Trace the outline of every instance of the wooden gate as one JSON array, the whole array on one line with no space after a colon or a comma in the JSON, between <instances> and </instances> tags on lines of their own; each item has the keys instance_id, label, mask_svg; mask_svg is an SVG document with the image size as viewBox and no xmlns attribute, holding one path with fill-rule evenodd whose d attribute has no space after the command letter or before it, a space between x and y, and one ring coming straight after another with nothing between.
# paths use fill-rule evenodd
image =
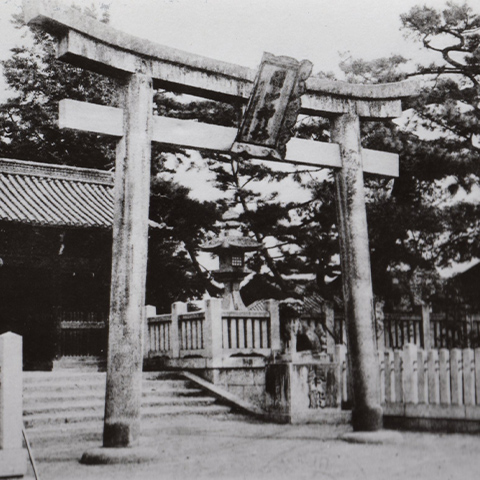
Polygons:
<instances>
[{"instance_id":1,"label":"wooden gate","mask_svg":"<svg viewBox=\"0 0 480 480\"><path fill-rule=\"evenodd\" d=\"M106 358L107 348L107 318L108 314L105 312L61 311L58 319L59 333L59 346L58 353L60 357L77 356L93 356Z\"/></svg>"}]
</instances>

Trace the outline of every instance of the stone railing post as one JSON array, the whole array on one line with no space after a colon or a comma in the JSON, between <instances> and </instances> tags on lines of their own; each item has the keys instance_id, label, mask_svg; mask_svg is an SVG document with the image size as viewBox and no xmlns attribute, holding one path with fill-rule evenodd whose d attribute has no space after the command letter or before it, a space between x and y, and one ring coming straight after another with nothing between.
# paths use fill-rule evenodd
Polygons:
<instances>
[{"instance_id":1,"label":"stone railing post","mask_svg":"<svg viewBox=\"0 0 480 480\"><path fill-rule=\"evenodd\" d=\"M424 350L427 351L431 349L431 330L430 321L431 305L427 303L422 303L422 309L421 313L422 315L423 347Z\"/></svg>"},{"instance_id":2,"label":"stone railing post","mask_svg":"<svg viewBox=\"0 0 480 480\"><path fill-rule=\"evenodd\" d=\"M176 302L172 304L171 316L170 335L170 348L172 352L172 358L180 358L180 350L179 327L179 316L187 312L187 304L182 302Z\"/></svg>"},{"instance_id":3,"label":"stone railing post","mask_svg":"<svg viewBox=\"0 0 480 480\"><path fill-rule=\"evenodd\" d=\"M147 358L150 351L150 345L151 345L148 319L152 317L156 316L156 307L151 305L145 305L144 322L143 346L144 358Z\"/></svg>"},{"instance_id":4,"label":"stone railing post","mask_svg":"<svg viewBox=\"0 0 480 480\"><path fill-rule=\"evenodd\" d=\"M205 301L205 311L204 334L204 350L205 348L207 358L214 360L221 359L222 355L222 343L223 339L222 324L222 299L212 298Z\"/></svg>"},{"instance_id":5,"label":"stone railing post","mask_svg":"<svg viewBox=\"0 0 480 480\"><path fill-rule=\"evenodd\" d=\"M348 395L347 370L347 350L345 345L341 344L336 344L334 351L335 356L334 358L337 365L336 378L337 376L337 395L338 405L341 405L349 400Z\"/></svg>"},{"instance_id":6,"label":"stone railing post","mask_svg":"<svg viewBox=\"0 0 480 480\"><path fill-rule=\"evenodd\" d=\"M281 351L280 327L279 306L279 301L271 299L266 301L266 309L270 312L270 346L271 350L277 351Z\"/></svg>"},{"instance_id":7,"label":"stone railing post","mask_svg":"<svg viewBox=\"0 0 480 480\"><path fill-rule=\"evenodd\" d=\"M328 354L335 354L335 343L336 345L335 331L334 308L331 302L325 301L323 307L323 309L325 322L327 338L327 344L326 346Z\"/></svg>"},{"instance_id":8,"label":"stone railing post","mask_svg":"<svg viewBox=\"0 0 480 480\"><path fill-rule=\"evenodd\" d=\"M22 399L23 390L22 383L22 336L9 332L0 336L0 477L14 477L26 475L26 454L23 448L23 441L22 434L23 420L22 416L23 412Z\"/></svg>"}]
</instances>

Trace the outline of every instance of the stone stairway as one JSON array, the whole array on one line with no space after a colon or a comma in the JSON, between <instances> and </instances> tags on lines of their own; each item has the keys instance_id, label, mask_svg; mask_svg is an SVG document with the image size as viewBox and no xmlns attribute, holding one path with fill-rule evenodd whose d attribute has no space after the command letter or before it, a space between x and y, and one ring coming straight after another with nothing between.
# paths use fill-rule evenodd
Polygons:
<instances>
[{"instance_id":1,"label":"stone stairway","mask_svg":"<svg viewBox=\"0 0 480 480\"><path fill-rule=\"evenodd\" d=\"M55 372L24 372L24 389L23 404L25 429L32 446L41 448L53 444L95 440L102 441L106 373L90 372L57 371ZM188 380L166 373L144 373L143 384L142 417L142 433L150 433L169 417L181 415L187 417L201 415L224 416L229 414L230 408L221 404L213 397L205 393Z\"/></svg>"}]
</instances>

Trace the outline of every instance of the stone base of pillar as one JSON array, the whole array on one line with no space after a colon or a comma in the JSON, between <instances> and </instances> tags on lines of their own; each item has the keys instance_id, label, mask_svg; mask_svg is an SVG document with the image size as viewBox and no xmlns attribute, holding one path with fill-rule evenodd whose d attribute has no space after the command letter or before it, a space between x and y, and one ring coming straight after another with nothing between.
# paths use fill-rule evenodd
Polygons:
<instances>
[{"instance_id":1,"label":"stone base of pillar","mask_svg":"<svg viewBox=\"0 0 480 480\"><path fill-rule=\"evenodd\" d=\"M129 423L125 422L118 422L114 423L107 423L104 425L103 446L105 448L129 448L138 443L135 439L139 438L140 429L139 422L133 422Z\"/></svg>"},{"instance_id":2,"label":"stone base of pillar","mask_svg":"<svg viewBox=\"0 0 480 480\"><path fill-rule=\"evenodd\" d=\"M350 432L342 435L339 438L349 443L366 444L398 444L403 442L403 437L401 433L395 431L381 430L380 431L360 432Z\"/></svg>"},{"instance_id":3,"label":"stone base of pillar","mask_svg":"<svg viewBox=\"0 0 480 480\"><path fill-rule=\"evenodd\" d=\"M124 464L144 463L152 461L158 458L158 452L155 448L140 446L135 447L119 448L109 448L101 447L92 449L85 452L79 462L86 465L101 465Z\"/></svg>"},{"instance_id":4,"label":"stone base of pillar","mask_svg":"<svg viewBox=\"0 0 480 480\"><path fill-rule=\"evenodd\" d=\"M354 431L359 432L372 432L380 430L383 428L383 411L380 406L376 407L368 407L364 406L362 407L354 407L352 413L352 424Z\"/></svg>"}]
</instances>

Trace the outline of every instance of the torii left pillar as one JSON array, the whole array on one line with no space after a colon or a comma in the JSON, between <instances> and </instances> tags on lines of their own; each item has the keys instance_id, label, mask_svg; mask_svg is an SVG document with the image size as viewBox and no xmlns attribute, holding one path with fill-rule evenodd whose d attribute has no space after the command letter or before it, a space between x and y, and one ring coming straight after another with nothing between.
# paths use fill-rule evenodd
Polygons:
<instances>
[{"instance_id":1,"label":"torii left pillar","mask_svg":"<svg viewBox=\"0 0 480 480\"><path fill-rule=\"evenodd\" d=\"M144 74L134 74L127 79L121 92L123 107L124 136L118 141L116 156L115 192L112 258L112 277L110 305L106 398L103 446L108 447L131 447L138 443L140 431L140 415L142 388L142 340L143 330L141 320L145 302L145 283L147 262L149 194L150 190L151 124L153 91L151 78Z\"/></svg>"},{"instance_id":2,"label":"torii left pillar","mask_svg":"<svg viewBox=\"0 0 480 480\"><path fill-rule=\"evenodd\" d=\"M148 244L148 221L150 186L152 110L153 106L153 89L151 76L146 73L134 73L122 81L119 93L123 116L123 135L119 137L116 153L114 214L112 256L112 276L110 302L106 394L103 442L103 447L85 452L82 458L82 464L136 462L153 458L157 452L139 447L140 436L143 352L143 324Z\"/></svg>"}]
</instances>

